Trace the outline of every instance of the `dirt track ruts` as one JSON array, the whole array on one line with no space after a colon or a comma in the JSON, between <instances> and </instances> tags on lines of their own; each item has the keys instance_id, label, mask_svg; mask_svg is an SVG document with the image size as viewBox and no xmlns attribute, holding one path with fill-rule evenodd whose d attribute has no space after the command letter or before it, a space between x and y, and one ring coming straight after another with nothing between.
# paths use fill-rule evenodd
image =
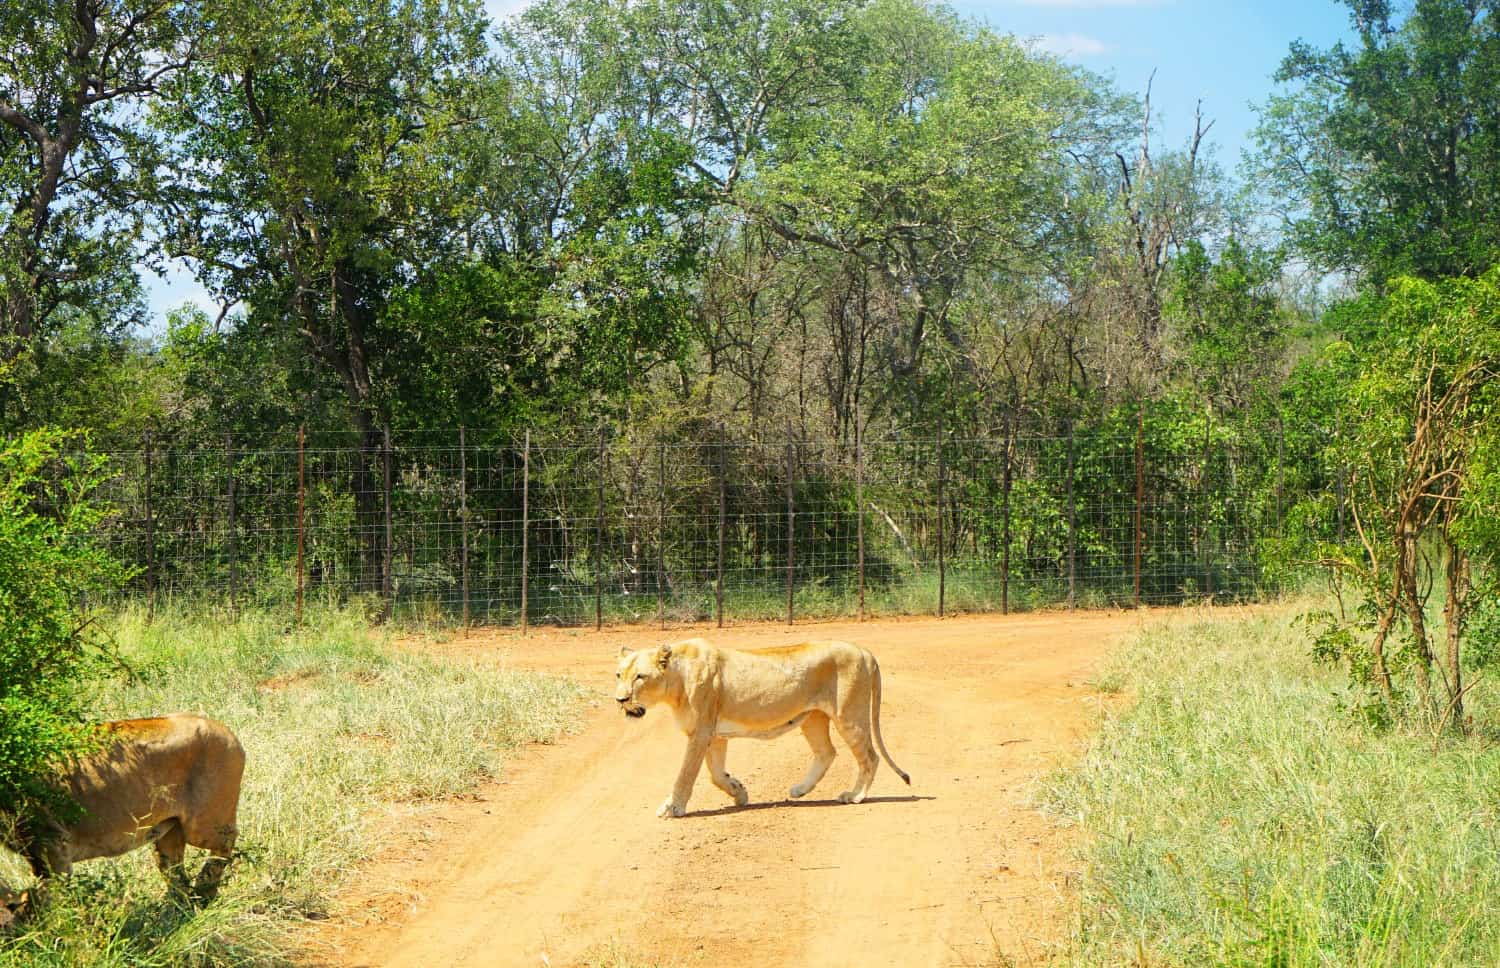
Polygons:
<instances>
[{"instance_id":1,"label":"dirt track ruts","mask_svg":"<svg viewBox=\"0 0 1500 968\"><path fill-rule=\"evenodd\" d=\"M414 809L389 821L393 845L357 876L336 917L309 936L313 961L343 966L526 966L607 963L734 966L987 965L1000 954L1021 965L1041 961L1066 932L1067 895L1075 864L1067 833L1028 806L1036 778L1074 754L1101 717L1101 698L1086 684L1108 649L1143 623L1143 614L1114 612L980 617L658 631L640 626L594 632L475 633L436 648L576 677L599 693L581 731L554 746L526 750L474 799ZM615 650L696 635L723 645L749 647L820 638L843 638L874 650L884 675L883 733L894 758L914 778L910 790L882 763L869 801L856 806L831 801L851 780L855 764L836 736L840 757L808 801L788 802L786 792L806 768L809 752L799 734L730 743L727 768L750 790L751 805L738 809L702 775L684 818L667 822L654 816L674 777L685 741L664 709L630 722L611 707Z\"/></svg>"}]
</instances>

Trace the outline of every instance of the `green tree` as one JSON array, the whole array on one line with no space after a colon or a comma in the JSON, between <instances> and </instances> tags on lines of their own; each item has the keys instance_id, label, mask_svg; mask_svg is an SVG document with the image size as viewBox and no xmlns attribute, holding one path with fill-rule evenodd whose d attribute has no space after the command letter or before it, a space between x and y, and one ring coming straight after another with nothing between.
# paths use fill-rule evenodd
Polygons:
<instances>
[{"instance_id":1,"label":"green tree","mask_svg":"<svg viewBox=\"0 0 1500 968\"><path fill-rule=\"evenodd\" d=\"M61 307L99 315L102 305L129 308L134 287L134 247L142 235L142 207L135 203L154 190L146 179L161 149L141 123L141 104L155 97L194 57L198 30L193 5L151 0L16 0L0 7L0 35L7 39L0 57L0 196L7 200L0 212L0 360L12 359L45 333Z\"/></svg>"},{"instance_id":2,"label":"green tree","mask_svg":"<svg viewBox=\"0 0 1500 968\"><path fill-rule=\"evenodd\" d=\"M1492 0L1416 0L1403 19L1383 0L1346 0L1357 38L1322 51L1300 42L1294 45L1275 76L1292 90L1268 100L1258 129L1260 178L1281 199L1289 237L1304 254L1324 268L1358 273L1378 284L1399 273L1430 279L1483 273L1500 255L1500 63L1500 4Z\"/></svg>"},{"instance_id":3,"label":"green tree","mask_svg":"<svg viewBox=\"0 0 1500 968\"><path fill-rule=\"evenodd\" d=\"M828 93L771 117L771 141L756 160L757 177L736 188L734 202L787 241L828 249L864 263L905 296L902 327L884 347L885 363L894 382L915 386L929 349L941 346L950 364L963 368L972 354L949 309L975 277L1035 277L1045 270L1056 246L1064 244L1076 204L1076 158L1102 155L1115 144L1119 105L1091 79L1029 50L1012 38L961 22L946 10L890 0L861 8L850 17L855 40Z\"/></svg>"},{"instance_id":4,"label":"green tree","mask_svg":"<svg viewBox=\"0 0 1500 968\"><path fill-rule=\"evenodd\" d=\"M179 172L164 214L168 247L201 267L200 278L224 298L245 303L249 326L291 329L303 338L307 352L334 376L345 393L352 423L372 441L379 421L372 370L382 310L392 290L407 281L450 243L460 175L447 148L468 122L484 48L484 20L474 2L410 3L393 0L328 3L317 0L278 0L272 3L226 3L215 9L216 49L179 81L173 101L155 117L182 149Z\"/></svg>"},{"instance_id":5,"label":"green tree","mask_svg":"<svg viewBox=\"0 0 1500 968\"><path fill-rule=\"evenodd\" d=\"M497 34L505 97L491 113L500 149L485 155L482 237L492 252L486 261L512 279L529 273L534 287L529 318L512 321L525 338L508 342L514 390L545 377L549 399L545 409L522 397L521 406L580 416L625 406L653 371L682 357L691 295L700 276L706 198L689 173L694 154L664 100L667 69L645 57L630 9L596 0L535 4Z\"/></svg>"},{"instance_id":6,"label":"green tree","mask_svg":"<svg viewBox=\"0 0 1500 968\"><path fill-rule=\"evenodd\" d=\"M1290 317L1279 298L1280 263L1273 253L1257 250L1232 237L1215 260L1198 240L1190 241L1172 262L1167 315L1176 325L1181 363L1197 394L1222 415L1243 413L1272 386L1273 379L1279 376Z\"/></svg>"},{"instance_id":7,"label":"green tree","mask_svg":"<svg viewBox=\"0 0 1500 968\"><path fill-rule=\"evenodd\" d=\"M469 145L485 53L485 22L474 0L448 2L281 0L257 4L228 0L211 8L215 49L177 79L172 98L153 117L181 152L160 210L168 251L196 263L200 279L223 299L245 304L241 325L284 348L292 336L308 359L342 391L345 414L362 441L350 483L365 520L374 520L377 509L371 455L377 452L385 419L378 381L391 345L382 328L391 294L416 279L455 245L456 215L464 204L462 151ZM370 528L366 549L372 573L378 573L380 529Z\"/></svg>"},{"instance_id":8,"label":"green tree","mask_svg":"<svg viewBox=\"0 0 1500 968\"><path fill-rule=\"evenodd\" d=\"M100 459L69 455L79 441L59 432L35 432L0 447L0 823L20 821L38 811L66 811L68 806L50 780L55 768L86 745L89 737L84 718L86 694L83 685L100 664L96 635L81 605L88 597L122 579L120 567L92 544L91 537L104 512L92 495L104 475Z\"/></svg>"},{"instance_id":9,"label":"green tree","mask_svg":"<svg viewBox=\"0 0 1500 968\"><path fill-rule=\"evenodd\" d=\"M1500 549L1494 522L1500 514L1500 488L1497 484L1500 410L1500 268L1477 279L1453 279L1434 283L1405 277L1391 281L1388 294L1366 297L1343 311L1371 318L1377 335L1361 345L1347 342L1333 346L1335 368L1354 375L1347 385L1341 432L1328 443L1327 461L1348 471L1352 542L1325 549L1325 562L1351 581L1363 605L1352 622L1329 621L1319 641L1322 652L1348 659L1390 714L1400 714L1403 672L1412 676L1418 713L1434 722L1463 725L1464 646L1469 615L1493 588ZM1436 592L1444 599L1441 631L1434 629L1428 613L1429 597Z\"/></svg>"}]
</instances>

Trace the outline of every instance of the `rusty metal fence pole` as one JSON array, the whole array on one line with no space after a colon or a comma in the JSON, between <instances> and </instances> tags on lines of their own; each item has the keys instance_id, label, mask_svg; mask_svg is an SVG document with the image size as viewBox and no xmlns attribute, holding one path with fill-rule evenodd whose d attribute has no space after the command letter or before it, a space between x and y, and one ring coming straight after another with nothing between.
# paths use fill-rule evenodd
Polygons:
<instances>
[{"instance_id":1,"label":"rusty metal fence pole","mask_svg":"<svg viewBox=\"0 0 1500 968\"><path fill-rule=\"evenodd\" d=\"M1210 478L1211 411L1205 413L1205 429L1200 467L1200 486L1202 494L1202 517L1200 546L1201 566L1204 578L1204 591L1211 602L1214 594L1210 541L1212 511L1211 502L1212 498Z\"/></svg>"},{"instance_id":2,"label":"rusty metal fence pole","mask_svg":"<svg viewBox=\"0 0 1500 968\"><path fill-rule=\"evenodd\" d=\"M384 516L384 545L382 559L382 576L383 618L388 619L392 617L394 606L393 568L393 511L392 448L390 430L387 424L382 428L383 438L382 458L383 462L382 484Z\"/></svg>"},{"instance_id":3,"label":"rusty metal fence pole","mask_svg":"<svg viewBox=\"0 0 1500 968\"><path fill-rule=\"evenodd\" d=\"M149 430L144 433L144 478L143 501L145 514L147 563L146 576L148 614L154 614L157 582L155 544L155 524L152 497L153 458L152 435Z\"/></svg>"},{"instance_id":4,"label":"rusty metal fence pole","mask_svg":"<svg viewBox=\"0 0 1500 968\"><path fill-rule=\"evenodd\" d=\"M865 569L864 498L864 486L863 421L856 416L855 425L856 503L855 515L856 519L858 590L858 618L862 623L866 617L866 573Z\"/></svg>"},{"instance_id":5,"label":"rusty metal fence pole","mask_svg":"<svg viewBox=\"0 0 1500 968\"><path fill-rule=\"evenodd\" d=\"M225 434L225 446L227 477L227 528L229 569L228 582L228 600L231 613L237 612L237 524L234 457L231 434Z\"/></svg>"},{"instance_id":6,"label":"rusty metal fence pole","mask_svg":"<svg viewBox=\"0 0 1500 968\"><path fill-rule=\"evenodd\" d=\"M305 558L305 426L299 424L298 433L298 490L297 535L296 598L296 624L301 626L303 617Z\"/></svg>"},{"instance_id":7,"label":"rusty metal fence pole","mask_svg":"<svg viewBox=\"0 0 1500 968\"><path fill-rule=\"evenodd\" d=\"M1346 484L1345 480L1347 468L1341 463L1336 473L1336 504L1335 508L1336 516L1336 540L1339 545L1343 545L1345 538L1345 492ZM1342 445L1342 418L1340 414L1336 416L1335 439Z\"/></svg>"},{"instance_id":8,"label":"rusty metal fence pole","mask_svg":"<svg viewBox=\"0 0 1500 968\"><path fill-rule=\"evenodd\" d=\"M520 592L520 627L522 636L527 633L529 613L528 606L529 574L529 500L530 430L526 429L524 439L522 457L523 484L522 493Z\"/></svg>"},{"instance_id":9,"label":"rusty metal fence pole","mask_svg":"<svg viewBox=\"0 0 1500 968\"><path fill-rule=\"evenodd\" d=\"M602 630L602 596L604 545L604 479L606 472L606 448L605 429L601 426L599 431L597 461L596 526L594 553L594 577L595 631Z\"/></svg>"},{"instance_id":10,"label":"rusty metal fence pole","mask_svg":"<svg viewBox=\"0 0 1500 968\"><path fill-rule=\"evenodd\" d=\"M719 428L717 472L718 482L718 512L716 549L715 610L717 627L724 628L724 582L725 540L727 509L727 455L726 432L722 423Z\"/></svg>"},{"instance_id":11,"label":"rusty metal fence pole","mask_svg":"<svg viewBox=\"0 0 1500 968\"><path fill-rule=\"evenodd\" d=\"M940 413L937 446L938 477L937 482L937 549L939 582L938 597L938 617L945 617L946 584L946 531L945 524L946 512L945 495L946 473L946 452L944 430L944 422Z\"/></svg>"},{"instance_id":12,"label":"rusty metal fence pole","mask_svg":"<svg viewBox=\"0 0 1500 968\"><path fill-rule=\"evenodd\" d=\"M1278 535L1284 535L1284 478L1285 460L1284 447L1285 443L1284 432L1284 421L1278 412L1277 471L1276 517Z\"/></svg>"},{"instance_id":13,"label":"rusty metal fence pole","mask_svg":"<svg viewBox=\"0 0 1500 968\"><path fill-rule=\"evenodd\" d=\"M665 547L667 536L666 510L667 500L666 475L666 444L663 440L658 446L658 480L659 484L658 503L658 530L656 580L658 626L665 630L665 586L666 582Z\"/></svg>"},{"instance_id":14,"label":"rusty metal fence pole","mask_svg":"<svg viewBox=\"0 0 1500 968\"><path fill-rule=\"evenodd\" d=\"M794 624L795 525L794 482L795 469L794 464L795 456L791 421L787 422L786 463L786 505L787 509L786 570L786 602L787 624Z\"/></svg>"},{"instance_id":15,"label":"rusty metal fence pole","mask_svg":"<svg viewBox=\"0 0 1500 968\"><path fill-rule=\"evenodd\" d=\"M1073 420L1069 417L1067 421L1066 454L1066 495L1068 508L1067 533L1067 578L1068 584L1067 605L1070 610L1076 609L1076 546L1075 459Z\"/></svg>"},{"instance_id":16,"label":"rusty metal fence pole","mask_svg":"<svg viewBox=\"0 0 1500 968\"><path fill-rule=\"evenodd\" d=\"M1002 614L1009 614L1010 608L1011 511L1011 501L1014 447L1013 429L1011 415L1007 412L1004 423L1004 431L1002 483L1002 543L1001 560Z\"/></svg>"},{"instance_id":17,"label":"rusty metal fence pole","mask_svg":"<svg viewBox=\"0 0 1500 968\"><path fill-rule=\"evenodd\" d=\"M1138 405L1138 421L1135 452L1136 462L1136 485L1134 523L1134 592L1133 597L1134 607L1141 608L1142 577L1141 573L1143 533L1142 526L1144 487L1143 433L1144 419L1144 409Z\"/></svg>"},{"instance_id":18,"label":"rusty metal fence pole","mask_svg":"<svg viewBox=\"0 0 1500 968\"><path fill-rule=\"evenodd\" d=\"M460 511L461 567L462 623L463 629L468 629L470 622L469 530L469 519L467 503L467 473L466 432L464 427L460 425L459 434L460 478L459 483Z\"/></svg>"}]
</instances>

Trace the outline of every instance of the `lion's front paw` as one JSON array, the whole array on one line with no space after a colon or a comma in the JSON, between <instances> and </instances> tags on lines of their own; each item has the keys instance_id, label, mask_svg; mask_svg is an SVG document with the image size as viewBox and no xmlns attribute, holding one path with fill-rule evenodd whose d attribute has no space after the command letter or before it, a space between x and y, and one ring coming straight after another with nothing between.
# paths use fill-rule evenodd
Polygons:
<instances>
[{"instance_id":1,"label":"lion's front paw","mask_svg":"<svg viewBox=\"0 0 1500 968\"><path fill-rule=\"evenodd\" d=\"M749 801L748 791L745 788L739 781L736 780L731 782L731 792L736 806L742 807L747 805Z\"/></svg>"},{"instance_id":2,"label":"lion's front paw","mask_svg":"<svg viewBox=\"0 0 1500 968\"><path fill-rule=\"evenodd\" d=\"M685 815L685 807L675 803L669 797L660 807L657 812L657 817L664 819L679 818Z\"/></svg>"},{"instance_id":3,"label":"lion's front paw","mask_svg":"<svg viewBox=\"0 0 1500 968\"><path fill-rule=\"evenodd\" d=\"M804 796L809 792L809 788L801 784L790 787L789 796L793 799L799 799Z\"/></svg>"},{"instance_id":4,"label":"lion's front paw","mask_svg":"<svg viewBox=\"0 0 1500 968\"><path fill-rule=\"evenodd\" d=\"M839 803L852 804L856 804L861 803L864 799L864 793L851 790L842 792L838 796Z\"/></svg>"}]
</instances>

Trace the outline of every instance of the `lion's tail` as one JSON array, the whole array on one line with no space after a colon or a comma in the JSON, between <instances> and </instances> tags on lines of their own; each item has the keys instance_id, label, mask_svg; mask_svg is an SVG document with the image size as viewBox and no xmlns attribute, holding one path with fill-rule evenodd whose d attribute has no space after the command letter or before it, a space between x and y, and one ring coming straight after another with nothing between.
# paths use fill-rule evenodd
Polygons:
<instances>
[{"instance_id":1,"label":"lion's tail","mask_svg":"<svg viewBox=\"0 0 1500 968\"><path fill-rule=\"evenodd\" d=\"M872 720L874 735L880 752L886 761L909 787L911 783L910 776L894 762L885 745L880 726L880 714L882 702L882 687L880 667L877 660L872 655L871 660L873 668L873 685L871 697L872 707Z\"/></svg>"}]
</instances>

